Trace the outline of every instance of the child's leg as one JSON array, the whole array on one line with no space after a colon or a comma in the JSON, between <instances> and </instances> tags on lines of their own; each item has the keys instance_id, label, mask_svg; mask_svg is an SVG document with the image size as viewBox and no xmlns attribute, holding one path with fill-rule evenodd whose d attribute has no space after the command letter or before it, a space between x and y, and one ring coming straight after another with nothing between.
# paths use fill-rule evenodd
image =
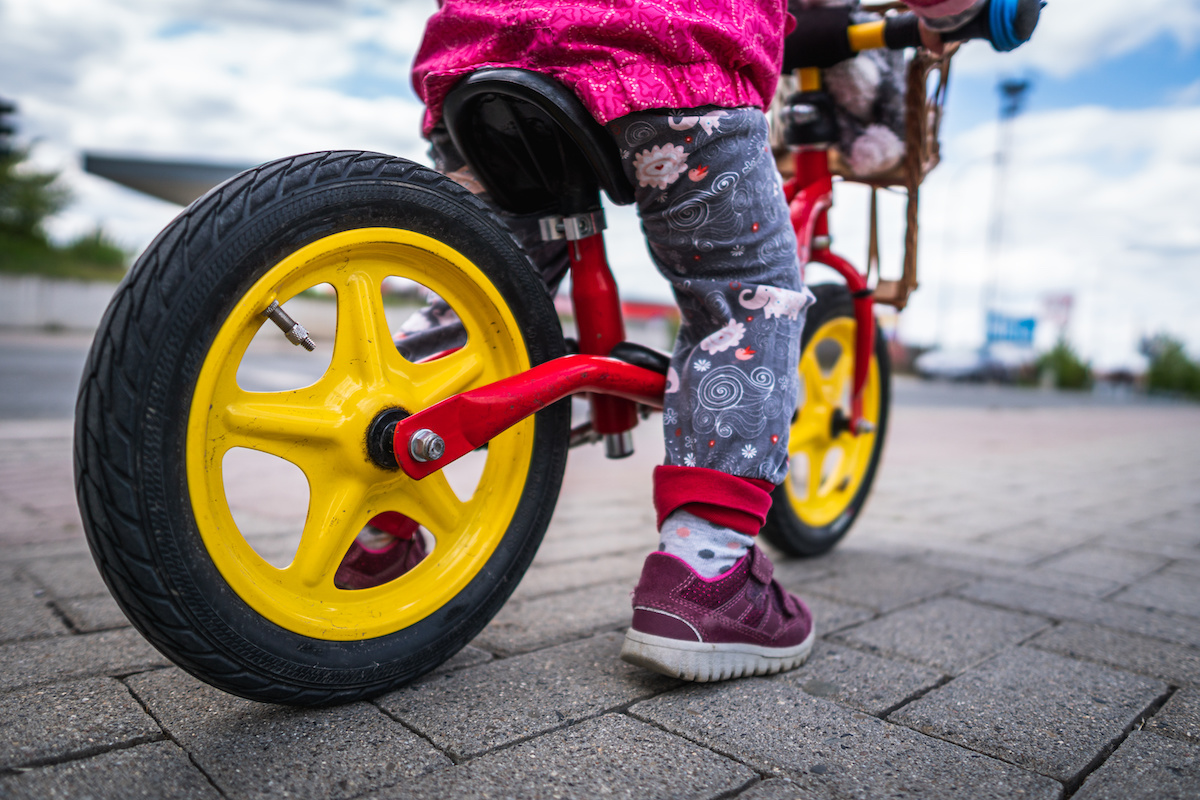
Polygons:
<instances>
[{"instance_id":1,"label":"child's leg","mask_svg":"<svg viewBox=\"0 0 1200 800\"><path fill-rule=\"evenodd\" d=\"M655 496L661 535L660 552L649 555L633 597L634 617L621 654L624 659L672 676L703 681L792 669L805 661L813 642L812 617L804 604L773 581L770 560L752 544L770 506L770 491L786 475L788 435L797 400L799 344L806 309L813 299L800 280L796 241L768 142L766 119L759 109L700 109L670 114L656 111L635 113L609 124L632 182L652 257L672 285L683 317L673 355L663 413L667 462L655 472Z\"/></svg>"},{"instance_id":2,"label":"child's leg","mask_svg":"<svg viewBox=\"0 0 1200 800\"><path fill-rule=\"evenodd\" d=\"M729 547L714 547L723 534L711 528L734 529L745 536L757 533L770 503L769 493L786 475L788 433L796 406L800 334L811 296L800 281L795 237L768 143L765 116L757 109L696 109L670 115L660 111L635 113L609 124L636 190L638 206L654 262L672 284L683 320L674 351L663 413L667 462L655 473L656 495L664 547L710 577L724 571L746 551L745 538ZM696 516L712 524L698 537ZM680 509L691 513L683 523L671 516ZM677 523L685 536L667 535Z\"/></svg>"},{"instance_id":3,"label":"child's leg","mask_svg":"<svg viewBox=\"0 0 1200 800\"><path fill-rule=\"evenodd\" d=\"M437 127L431 134L430 154L434 161L435 168L477 195L503 219L515 236L522 249L528 254L552 295L569 268L566 240L546 242L542 239L537 215L520 216L506 213L495 207L481 185L475 179L444 127ZM465 341L465 332L454 311L440 297L430 297L428 304L409 317L394 334L397 347L408 360L418 360L439 352L461 346Z\"/></svg>"}]
</instances>

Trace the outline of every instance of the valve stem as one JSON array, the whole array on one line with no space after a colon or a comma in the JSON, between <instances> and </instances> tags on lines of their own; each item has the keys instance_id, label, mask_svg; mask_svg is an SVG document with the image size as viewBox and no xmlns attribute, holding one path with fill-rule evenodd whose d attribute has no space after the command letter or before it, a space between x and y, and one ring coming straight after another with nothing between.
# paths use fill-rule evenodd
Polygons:
<instances>
[{"instance_id":1,"label":"valve stem","mask_svg":"<svg viewBox=\"0 0 1200 800\"><path fill-rule=\"evenodd\" d=\"M294 345L303 346L307 351L311 352L315 350L315 343L306 329L294 320L283 310L278 301L273 301L262 313L276 324L283 332L288 340Z\"/></svg>"}]
</instances>

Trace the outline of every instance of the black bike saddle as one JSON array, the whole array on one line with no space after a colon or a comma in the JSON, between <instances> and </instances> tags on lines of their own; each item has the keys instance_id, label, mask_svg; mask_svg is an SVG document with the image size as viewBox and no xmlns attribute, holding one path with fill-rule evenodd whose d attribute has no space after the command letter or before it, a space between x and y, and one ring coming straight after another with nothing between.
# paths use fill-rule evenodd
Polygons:
<instances>
[{"instance_id":1,"label":"black bike saddle","mask_svg":"<svg viewBox=\"0 0 1200 800\"><path fill-rule=\"evenodd\" d=\"M634 192L623 171L616 144L609 133L592 118L574 93L551 77L520 69L481 69L459 82L444 100L443 116L452 140L497 205L512 214L580 214L599 208L599 189L603 189L618 206L634 202Z\"/></svg>"}]
</instances>

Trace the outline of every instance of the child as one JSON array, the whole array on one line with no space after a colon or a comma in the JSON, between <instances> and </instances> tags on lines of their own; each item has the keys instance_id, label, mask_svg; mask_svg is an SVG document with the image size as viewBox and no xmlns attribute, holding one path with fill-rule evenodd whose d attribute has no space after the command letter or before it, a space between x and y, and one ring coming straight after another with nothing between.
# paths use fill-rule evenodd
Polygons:
<instances>
[{"instance_id":1,"label":"child","mask_svg":"<svg viewBox=\"0 0 1200 800\"><path fill-rule=\"evenodd\" d=\"M661 539L658 551L649 555L633 597L634 615L621 657L666 674L698 681L789 670L803 663L813 643L813 623L807 606L772 579L772 563L753 543L771 503L770 491L786 477L788 434L797 399L799 346L806 308L814 298L801 283L795 238L767 139L766 107L778 80L785 36L796 23L781 0L444 0L428 24L413 70L414 85L427 107L423 126L439 169L475 191L481 190L440 124L442 100L459 79L481 67L518 67L550 75L570 88L617 142L655 265L671 283L683 317L670 368L663 412L667 457L652 478ZM446 304L436 301L407 322L396 339L401 351L414 358L450 344L462 331ZM553 291L567 268L564 242L541 243L535 219L506 217ZM918 13L937 18L967 13L979 0L911 0Z\"/></svg>"}]
</instances>

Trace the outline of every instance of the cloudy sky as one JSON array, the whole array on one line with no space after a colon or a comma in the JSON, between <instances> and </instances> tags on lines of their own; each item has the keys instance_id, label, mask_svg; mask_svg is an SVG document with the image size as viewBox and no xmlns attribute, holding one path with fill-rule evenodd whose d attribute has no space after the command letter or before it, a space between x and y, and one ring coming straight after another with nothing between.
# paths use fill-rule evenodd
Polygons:
<instances>
[{"instance_id":1,"label":"cloudy sky","mask_svg":"<svg viewBox=\"0 0 1200 800\"><path fill-rule=\"evenodd\" d=\"M1075 304L1068 335L1101 367L1137 365L1137 338L1163 330L1185 339L1194 355L1200 351L1200 103L1200 0L1050 0L1035 40L1017 53L1000 55L975 42L956 59L944 138L944 161L923 190L921 288L900 322L902 336L915 342L967 346L981 342L984 286L995 275L998 303L1014 313L1038 313L1047 294L1073 293ZM409 85L408 70L433 0L0 0L0 95L19 102L22 140L35 140L37 163L61 170L78 201L52 225L61 238L101 225L130 249L141 249L180 210L82 173L78 163L83 150L247 163L317 149L368 148L425 161L417 129L421 109ZM998 81L1016 76L1034 82L1026 111L1015 124L1002 249L989 254L986 236L993 195ZM614 215L611 256L626 297L670 299L636 236L636 220L624 210ZM865 197L845 186L834 219L838 250L859 261L865 249ZM885 232L898 237L901 206L885 202ZM899 247L885 241L885 272L899 260ZM1044 324L1038 338L1044 346L1055 332Z\"/></svg>"}]
</instances>

